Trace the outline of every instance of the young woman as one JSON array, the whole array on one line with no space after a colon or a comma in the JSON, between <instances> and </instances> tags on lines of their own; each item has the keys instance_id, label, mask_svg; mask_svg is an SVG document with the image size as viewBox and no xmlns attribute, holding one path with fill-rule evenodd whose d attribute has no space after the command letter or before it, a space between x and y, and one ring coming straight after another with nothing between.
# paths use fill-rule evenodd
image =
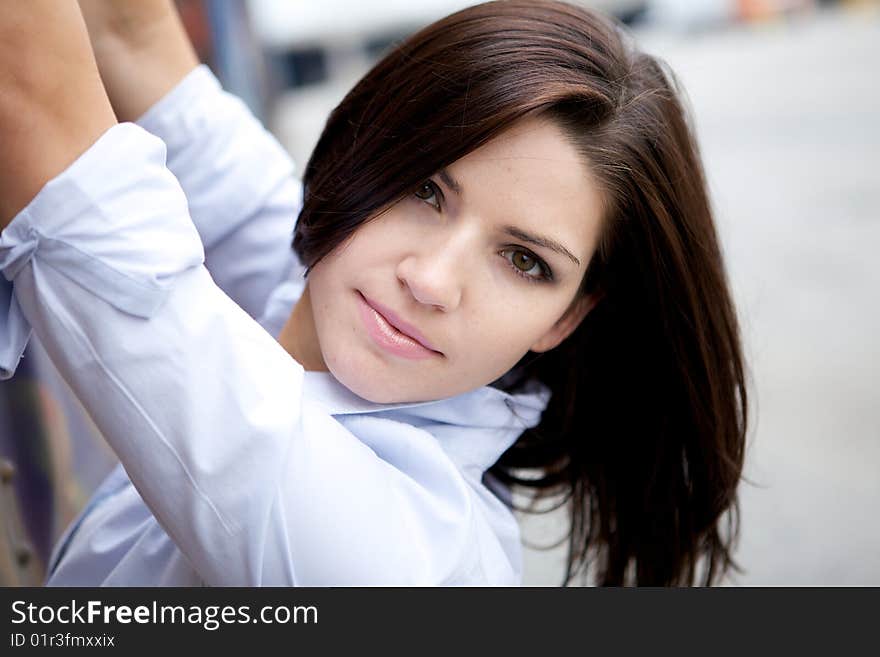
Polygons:
<instances>
[{"instance_id":1,"label":"young woman","mask_svg":"<svg viewBox=\"0 0 880 657\"><path fill-rule=\"evenodd\" d=\"M77 5L38 1L0 18L1 136L13 156L0 163L0 265L7 281L1 365L9 377L32 328L122 461L57 546L48 583L142 585L517 584L521 576L519 531L509 507L511 489L563 497L572 516L567 582L581 572L606 585L714 583L730 566L747 419L746 387L738 330L697 151L671 73L607 20L569 4L531 0L494 2L466 9L426 28L394 49L358 83L331 115L303 175L302 199L282 150L194 59L167 3L81 3L106 89L102 87Z\"/></svg>"}]
</instances>

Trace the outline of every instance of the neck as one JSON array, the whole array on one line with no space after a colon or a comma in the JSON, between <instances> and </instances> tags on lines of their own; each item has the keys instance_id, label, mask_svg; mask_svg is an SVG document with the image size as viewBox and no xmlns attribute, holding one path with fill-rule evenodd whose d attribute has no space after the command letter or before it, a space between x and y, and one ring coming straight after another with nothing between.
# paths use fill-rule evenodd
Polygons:
<instances>
[{"instance_id":1,"label":"neck","mask_svg":"<svg viewBox=\"0 0 880 657\"><path fill-rule=\"evenodd\" d=\"M283 348L308 371L328 371L321 352L313 317L309 288L308 283L303 293L277 338Z\"/></svg>"}]
</instances>

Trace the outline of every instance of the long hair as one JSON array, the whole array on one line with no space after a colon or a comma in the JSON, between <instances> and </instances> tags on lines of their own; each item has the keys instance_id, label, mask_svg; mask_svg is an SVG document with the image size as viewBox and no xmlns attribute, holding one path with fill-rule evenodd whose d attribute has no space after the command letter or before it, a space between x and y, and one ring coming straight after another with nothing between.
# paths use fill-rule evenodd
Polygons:
<instances>
[{"instance_id":1,"label":"long hair","mask_svg":"<svg viewBox=\"0 0 880 657\"><path fill-rule=\"evenodd\" d=\"M526 116L549 116L576 145L602 188L605 204L600 240L579 291L600 299L574 333L555 349L543 354L528 353L504 380L508 390L533 377L548 385L553 394L538 426L524 433L490 470L497 479L536 498L563 496L571 512L566 585L580 574L606 585L712 584L736 564L731 555L739 530L737 488L742 472L748 412L744 365L735 310L728 287L697 147L673 75L659 60L639 51L621 26L590 11L558 1L502 0L467 8L425 28L392 50L357 84L332 113L304 172L305 195L292 246L309 268L352 235L359 226L412 191L442 167L451 164Z\"/></svg>"}]
</instances>

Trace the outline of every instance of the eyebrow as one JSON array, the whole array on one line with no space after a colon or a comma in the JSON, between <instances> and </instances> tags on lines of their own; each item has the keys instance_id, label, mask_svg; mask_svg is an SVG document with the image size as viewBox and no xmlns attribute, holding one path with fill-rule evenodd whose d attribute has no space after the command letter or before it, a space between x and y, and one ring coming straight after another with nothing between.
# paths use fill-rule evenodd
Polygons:
<instances>
[{"instance_id":1,"label":"eyebrow","mask_svg":"<svg viewBox=\"0 0 880 657\"><path fill-rule=\"evenodd\" d=\"M458 181L450 175L446 168L441 168L437 174L438 176L445 185L453 190L457 195L462 195L462 187Z\"/></svg>"},{"instance_id":2,"label":"eyebrow","mask_svg":"<svg viewBox=\"0 0 880 657\"><path fill-rule=\"evenodd\" d=\"M575 263L579 267L581 262L566 248L558 242L550 238L538 235L533 235L513 226L505 226L502 230L509 235L515 238L532 244L537 246L546 248L565 256Z\"/></svg>"}]
</instances>

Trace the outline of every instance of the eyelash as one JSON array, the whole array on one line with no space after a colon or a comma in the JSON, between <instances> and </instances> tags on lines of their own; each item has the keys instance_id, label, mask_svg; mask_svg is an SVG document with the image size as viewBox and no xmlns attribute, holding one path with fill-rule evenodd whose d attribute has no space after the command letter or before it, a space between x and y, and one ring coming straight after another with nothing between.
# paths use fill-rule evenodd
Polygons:
<instances>
[{"instance_id":1,"label":"eyelash","mask_svg":"<svg viewBox=\"0 0 880 657\"><path fill-rule=\"evenodd\" d=\"M553 280L552 270L543 260L530 251L521 247L512 246L504 249L498 253L509 263L510 269L519 277L531 283L545 283ZM443 192L435 182L429 179L422 183L413 194L420 201L429 205L437 211L441 211L442 207ZM535 261L541 271L541 276L532 276L525 273L514 265L511 259L506 255L522 253ZM423 197L418 194L429 189L430 195ZM433 197L433 202L427 200Z\"/></svg>"},{"instance_id":2,"label":"eyelash","mask_svg":"<svg viewBox=\"0 0 880 657\"><path fill-rule=\"evenodd\" d=\"M528 281L534 283L545 283L553 280L552 272L545 262L530 251L521 247L509 247L498 253L507 260L515 274ZM527 274L513 264L512 260L504 254L515 254L522 253L531 259L535 261L541 272L540 276L532 276Z\"/></svg>"},{"instance_id":3,"label":"eyelash","mask_svg":"<svg viewBox=\"0 0 880 657\"><path fill-rule=\"evenodd\" d=\"M414 196L421 201L433 207L436 211L440 211L441 207L441 200L443 199L443 195L442 191L434 181L429 179L421 184L414 193ZM431 196L424 198L418 194L427 188L431 191ZM433 202L426 200L432 196L436 199Z\"/></svg>"}]
</instances>

